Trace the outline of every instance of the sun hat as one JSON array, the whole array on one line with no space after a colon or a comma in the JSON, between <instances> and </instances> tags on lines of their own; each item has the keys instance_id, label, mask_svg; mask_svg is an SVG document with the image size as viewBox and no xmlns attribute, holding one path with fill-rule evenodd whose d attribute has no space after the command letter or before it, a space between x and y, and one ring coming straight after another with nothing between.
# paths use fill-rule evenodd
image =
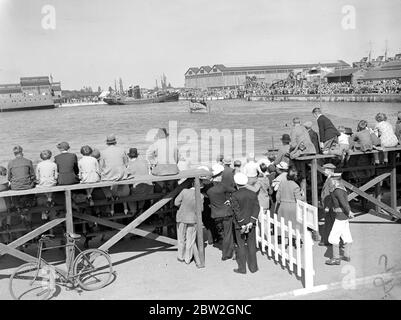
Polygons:
<instances>
[{"instance_id":1,"label":"sun hat","mask_svg":"<svg viewBox=\"0 0 401 320\"><path fill-rule=\"evenodd\" d=\"M283 134L281 140L281 141L286 142L291 142L291 139L289 134Z\"/></svg>"},{"instance_id":2,"label":"sun hat","mask_svg":"<svg viewBox=\"0 0 401 320\"><path fill-rule=\"evenodd\" d=\"M248 178L245 174L241 173L236 173L234 176L234 182L238 185L246 185L248 182Z\"/></svg>"},{"instance_id":3,"label":"sun hat","mask_svg":"<svg viewBox=\"0 0 401 320\"><path fill-rule=\"evenodd\" d=\"M284 170L288 170L289 167L287 162L281 161L283 162L280 162L277 166L278 169Z\"/></svg>"},{"instance_id":4,"label":"sun hat","mask_svg":"<svg viewBox=\"0 0 401 320\"><path fill-rule=\"evenodd\" d=\"M69 143L64 141L62 142L58 144L57 143L57 147L59 150L63 150L66 151L70 149Z\"/></svg>"},{"instance_id":5,"label":"sun hat","mask_svg":"<svg viewBox=\"0 0 401 320\"><path fill-rule=\"evenodd\" d=\"M213 176L217 176L218 175L224 171L224 167L221 164L217 163L212 166L212 174Z\"/></svg>"},{"instance_id":6,"label":"sun hat","mask_svg":"<svg viewBox=\"0 0 401 320\"><path fill-rule=\"evenodd\" d=\"M136 158L138 157L138 153L137 148L130 148L128 154L129 157L132 158Z\"/></svg>"},{"instance_id":7,"label":"sun hat","mask_svg":"<svg viewBox=\"0 0 401 320\"><path fill-rule=\"evenodd\" d=\"M231 165L232 161L231 157L226 157L223 159L223 163L229 165Z\"/></svg>"},{"instance_id":8,"label":"sun hat","mask_svg":"<svg viewBox=\"0 0 401 320\"><path fill-rule=\"evenodd\" d=\"M210 168L206 166L202 165L204 166L200 166L196 169L201 170L203 170L208 172L209 174L210 172ZM209 175L204 175L200 176L200 179L208 179L209 177Z\"/></svg>"},{"instance_id":9,"label":"sun hat","mask_svg":"<svg viewBox=\"0 0 401 320\"><path fill-rule=\"evenodd\" d=\"M115 144L116 142L116 138L114 134L109 134L111 135L107 136L106 140L106 144Z\"/></svg>"}]
</instances>

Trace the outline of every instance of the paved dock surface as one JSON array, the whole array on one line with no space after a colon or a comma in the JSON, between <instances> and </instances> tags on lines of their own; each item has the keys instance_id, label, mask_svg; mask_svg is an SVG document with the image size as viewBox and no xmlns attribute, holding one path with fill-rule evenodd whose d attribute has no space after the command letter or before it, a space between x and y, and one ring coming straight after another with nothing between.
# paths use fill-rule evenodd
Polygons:
<instances>
[{"instance_id":1,"label":"paved dock surface","mask_svg":"<svg viewBox=\"0 0 401 320\"><path fill-rule=\"evenodd\" d=\"M303 288L302 282L268 257L258 252L259 271L254 274L239 275L232 271L237 265L234 260L221 261L221 251L217 248L209 245L205 248L206 256L206 267L198 270L194 263L187 265L176 260L176 250L156 241L139 238L121 240L110 252L117 276L111 284L101 290L89 292L66 291L64 287L57 291L53 299L146 299L150 300L169 299L302 299L383 299L383 288L374 286L371 277L386 271L383 263L379 264L379 259L382 254L387 256L388 266L394 274L401 271L401 225L369 214L365 214L352 219L351 230L354 241L352 249L352 261L338 266L328 266L324 264L329 252L329 248L314 245L315 286L337 284L336 288L307 295L293 296L291 291ZM12 257L3 255L0 259L0 299L10 299L8 288L9 275L20 262ZM401 299L401 280L395 278L391 299ZM354 278L359 279L365 278L369 281L352 289L349 285ZM55 251L50 258L57 260L63 257L62 251ZM95 247L100 244L93 240L90 245ZM30 249L34 255L34 247ZM345 283L344 287L337 283Z\"/></svg>"}]
</instances>

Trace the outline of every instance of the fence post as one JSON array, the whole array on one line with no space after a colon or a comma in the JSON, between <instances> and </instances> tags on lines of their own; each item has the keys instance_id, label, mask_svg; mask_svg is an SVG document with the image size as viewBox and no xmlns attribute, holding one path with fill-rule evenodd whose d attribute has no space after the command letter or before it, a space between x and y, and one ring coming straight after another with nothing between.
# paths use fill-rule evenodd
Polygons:
<instances>
[{"instance_id":1,"label":"fence post","mask_svg":"<svg viewBox=\"0 0 401 320\"><path fill-rule=\"evenodd\" d=\"M314 278L313 259L313 250L312 252L313 241L310 233L307 229L307 223L306 210L303 210L303 230L304 252L304 269L305 285L305 289L312 289L314 285L313 276Z\"/></svg>"},{"instance_id":2,"label":"fence post","mask_svg":"<svg viewBox=\"0 0 401 320\"><path fill-rule=\"evenodd\" d=\"M266 216L267 222L267 240L268 252L268 256L271 257L272 244L271 227L271 223L270 210L267 210Z\"/></svg>"},{"instance_id":3,"label":"fence post","mask_svg":"<svg viewBox=\"0 0 401 320\"><path fill-rule=\"evenodd\" d=\"M265 238L265 219L264 210L261 206L259 216L261 217L260 222L260 229L261 245L261 249L264 254L266 252L265 247L266 243Z\"/></svg>"}]
</instances>

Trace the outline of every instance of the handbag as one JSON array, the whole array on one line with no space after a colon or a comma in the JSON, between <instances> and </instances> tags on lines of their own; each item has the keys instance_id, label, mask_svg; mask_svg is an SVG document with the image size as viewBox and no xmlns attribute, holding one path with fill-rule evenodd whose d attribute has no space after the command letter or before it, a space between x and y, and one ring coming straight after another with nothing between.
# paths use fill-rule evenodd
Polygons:
<instances>
[{"instance_id":1,"label":"handbag","mask_svg":"<svg viewBox=\"0 0 401 320\"><path fill-rule=\"evenodd\" d=\"M156 164L152 169L151 174L157 176L164 176L175 175L179 173L179 169L177 165L178 164Z\"/></svg>"}]
</instances>

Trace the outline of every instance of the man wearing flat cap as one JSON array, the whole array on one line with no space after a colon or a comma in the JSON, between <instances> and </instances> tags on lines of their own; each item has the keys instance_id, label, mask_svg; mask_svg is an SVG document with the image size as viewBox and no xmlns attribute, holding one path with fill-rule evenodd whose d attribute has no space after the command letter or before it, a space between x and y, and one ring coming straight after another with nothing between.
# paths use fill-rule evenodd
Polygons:
<instances>
[{"instance_id":1,"label":"man wearing flat cap","mask_svg":"<svg viewBox=\"0 0 401 320\"><path fill-rule=\"evenodd\" d=\"M335 218L328 237L328 241L332 246L333 253L332 258L326 261L326 265L341 265L341 260L350 261L350 252L352 241L353 243L349 225L349 219L354 217L348 202L348 195L345 186L341 183L340 174L338 173L334 173L335 166L331 164L324 165L325 173L328 177L322 192L322 197L326 196L323 193L329 193L330 201L330 205L335 215ZM340 257L340 240L342 240L344 247L344 255Z\"/></svg>"},{"instance_id":2,"label":"man wearing flat cap","mask_svg":"<svg viewBox=\"0 0 401 320\"><path fill-rule=\"evenodd\" d=\"M258 271L256 252L256 234L255 229L259 214L260 208L256 193L246 188L248 181L248 177L242 173L238 173L233 177L238 189L238 190L232 194L232 198L231 203L234 215L234 224L237 243L236 252L238 267L234 272L244 274L246 273L246 264L252 273Z\"/></svg>"},{"instance_id":3,"label":"man wearing flat cap","mask_svg":"<svg viewBox=\"0 0 401 320\"><path fill-rule=\"evenodd\" d=\"M231 188L234 188L235 186L234 180L233 178L234 174L234 170L231 166L232 164L232 160L230 157L226 157L223 159L224 169L222 175L222 183Z\"/></svg>"}]
</instances>

